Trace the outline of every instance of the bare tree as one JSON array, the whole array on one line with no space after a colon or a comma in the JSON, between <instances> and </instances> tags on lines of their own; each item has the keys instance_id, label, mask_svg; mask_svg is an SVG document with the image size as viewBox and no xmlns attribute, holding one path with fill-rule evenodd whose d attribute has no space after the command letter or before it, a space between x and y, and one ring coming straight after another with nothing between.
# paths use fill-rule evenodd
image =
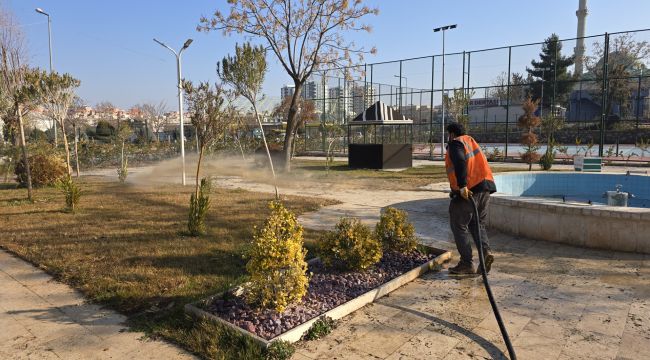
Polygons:
<instances>
[{"instance_id":1,"label":"bare tree","mask_svg":"<svg viewBox=\"0 0 650 360\"><path fill-rule=\"evenodd\" d=\"M521 73L511 73L510 86L510 102L517 104L522 103L525 99L529 90L526 80ZM499 74L492 82L492 86L488 92L489 96L497 98L505 102L508 97L508 74L504 71Z\"/></svg>"},{"instance_id":2,"label":"bare tree","mask_svg":"<svg viewBox=\"0 0 650 360\"><path fill-rule=\"evenodd\" d=\"M142 116L145 120L145 125L147 128L150 126L156 136L155 137L157 142L159 139L159 134L164 128L168 124L168 120L164 115L167 111L167 106L165 101L161 101L157 104L151 103L145 103L139 106L142 113Z\"/></svg>"},{"instance_id":3,"label":"bare tree","mask_svg":"<svg viewBox=\"0 0 650 360\"><path fill-rule=\"evenodd\" d=\"M119 122L113 117L116 109L115 105L108 101L103 101L96 104L95 109L96 113L98 114L100 119L106 121L116 129L120 128L119 127Z\"/></svg>"},{"instance_id":4,"label":"bare tree","mask_svg":"<svg viewBox=\"0 0 650 360\"><path fill-rule=\"evenodd\" d=\"M468 114L465 113L465 111L468 106L470 102L471 97L474 95L474 91L472 90L468 92L463 88L453 89L453 96L449 97L446 93L443 97L443 100L448 111L450 116L457 122L463 125L465 129L469 132L469 122L470 118Z\"/></svg>"},{"instance_id":5,"label":"bare tree","mask_svg":"<svg viewBox=\"0 0 650 360\"><path fill-rule=\"evenodd\" d=\"M78 150L79 135L80 127L88 125L87 119L83 117L77 116L70 117L68 122L72 125L74 134L74 149L75 159L76 177L80 177L80 170ZM86 105L84 103L79 97L75 97L74 102L74 108L78 109Z\"/></svg>"},{"instance_id":6,"label":"bare tree","mask_svg":"<svg viewBox=\"0 0 650 360\"><path fill-rule=\"evenodd\" d=\"M304 124L317 120L318 116L316 113L316 106L314 100L304 99L299 99L298 112L296 116L297 122L296 130L304 128ZM290 108L292 99L289 97L284 97L281 101L272 111L271 116L278 118L287 118ZM292 159L295 152L295 142L294 140L292 152Z\"/></svg>"},{"instance_id":7,"label":"bare tree","mask_svg":"<svg viewBox=\"0 0 650 360\"><path fill-rule=\"evenodd\" d=\"M304 84L314 71L350 65L352 61L352 55L356 54L361 62L365 53L374 52L374 48L368 51L348 40L345 35L345 31L371 31L370 26L358 23L360 19L369 14L378 14L378 10L364 6L362 0L351 1L331 0L229 0L230 10L228 16L217 10L211 18L202 17L197 30L202 31L222 30L224 34L244 34L260 38L265 42L268 49L274 54L293 81L295 88L288 115L283 149L284 153L286 170L290 170L290 159L294 138L298 125L298 102Z\"/></svg>"},{"instance_id":8,"label":"bare tree","mask_svg":"<svg viewBox=\"0 0 650 360\"><path fill-rule=\"evenodd\" d=\"M645 63L650 57L650 43L647 41L636 41L632 34L628 33L610 37L609 45L609 49L605 49L604 45L596 41L593 45L593 56L586 56L586 66L596 79L602 79L605 75L603 63L607 52L608 57L606 93L604 90L602 81L598 81L598 96L600 96L605 93L605 106L604 112L607 116L611 115L614 103L620 104L622 110L628 109L629 105L630 94L634 91L634 85L628 78L637 71L646 68ZM608 125L612 125L608 118Z\"/></svg>"},{"instance_id":9,"label":"bare tree","mask_svg":"<svg viewBox=\"0 0 650 360\"><path fill-rule=\"evenodd\" d=\"M18 120L14 100L13 98L21 84L20 80L24 72L27 61L26 47L24 41L24 37L19 25L11 13L0 8L0 74L3 78L0 82L0 117L4 125L3 129L5 133L1 138L6 138L16 146L21 142L17 134L18 128Z\"/></svg>"},{"instance_id":10,"label":"bare tree","mask_svg":"<svg viewBox=\"0 0 650 360\"><path fill-rule=\"evenodd\" d=\"M228 126L228 120L223 106L225 101L223 95L224 91L221 85L217 84L212 88L208 82L203 82L195 87L191 81L183 81L183 88L185 92L185 96L192 123L196 129L199 142L199 155L196 173L196 186L195 193L198 198L200 175L200 169L205 150L212 146L216 140L220 138L225 132Z\"/></svg>"},{"instance_id":11,"label":"bare tree","mask_svg":"<svg viewBox=\"0 0 650 360\"><path fill-rule=\"evenodd\" d=\"M223 90L222 85L216 84L212 88L207 81L195 86L189 81L183 81L183 85L192 123L195 127L198 141L199 153L196 171L195 191L190 198L190 211L188 225L188 229L191 235L196 236L205 232L205 217L210 205L210 179L200 179L201 162L206 149L210 148L218 138L224 135L228 125L228 119L223 107L224 103Z\"/></svg>"}]
</instances>

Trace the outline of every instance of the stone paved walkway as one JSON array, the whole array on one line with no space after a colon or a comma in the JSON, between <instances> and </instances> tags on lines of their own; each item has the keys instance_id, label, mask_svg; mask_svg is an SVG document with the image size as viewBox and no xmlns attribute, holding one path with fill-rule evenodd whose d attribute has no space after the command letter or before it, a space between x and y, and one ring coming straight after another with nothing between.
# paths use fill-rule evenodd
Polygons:
<instances>
[{"instance_id":1,"label":"stone paved walkway","mask_svg":"<svg viewBox=\"0 0 650 360\"><path fill-rule=\"evenodd\" d=\"M126 317L98 306L85 303L83 297L68 286L55 281L41 270L3 251L0 251L0 359L190 359L194 358L178 348L162 341L143 340L143 333L129 332L124 324Z\"/></svg>"}]
</instances>

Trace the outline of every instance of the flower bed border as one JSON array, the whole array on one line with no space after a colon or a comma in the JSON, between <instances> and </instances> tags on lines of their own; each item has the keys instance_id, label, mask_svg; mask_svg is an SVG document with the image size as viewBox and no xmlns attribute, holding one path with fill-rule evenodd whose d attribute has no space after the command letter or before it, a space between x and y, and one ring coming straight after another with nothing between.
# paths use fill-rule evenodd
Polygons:
<instances>
[{"instance_id":1,"label":"flower bed border","mask_svg":"<svg viewBox=\"0 0 650 360\"><path fill-rule=\"evenodd\" d=\"M241 328L217 316L202 309L200 305L205 305L211 303L213 299L220 298L223 294L218 294L196 302L184 305L185 312L199 318L208 319L227 326L253 339L264 347L268 347L273 342L279 340L287 341L293 343L301 339L304 334L311 328L312 324L322 316L326 316L335 320L339 319L384 296L448 261L451 257L451 252L444 250L424 245L418 245L419 249L427 253L437 255L433 259L363 294L340 305L301 324L288 331L281 334L269 340L264 339L259 336Z\"/></svg>"}]
</instances>

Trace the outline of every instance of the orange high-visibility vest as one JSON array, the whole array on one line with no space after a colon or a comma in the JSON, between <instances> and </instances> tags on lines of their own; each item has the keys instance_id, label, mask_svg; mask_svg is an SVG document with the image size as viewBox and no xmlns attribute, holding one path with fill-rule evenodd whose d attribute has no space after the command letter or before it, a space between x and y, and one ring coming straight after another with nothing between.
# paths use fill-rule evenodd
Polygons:
<instances>
[{"instance_id":1,"label":"orange high-visibility vest","mask_svg":"<svg viewBox=\"0 0 650 360\"><path fill-rule=\"evenodd\" d=\"M461 142L464 146L465 152L465 159L467 167L467 188L470 189L486 180L494 181L492 173L485 156L482 152L478 143L470 136L466 135L462 135L453 139ZM446 171L450 183L451 189L456 191L460 190L456 176L455 170L452 162L449 156L449 152L446 153L445 160Z\"/></svg>"}]
</instances>

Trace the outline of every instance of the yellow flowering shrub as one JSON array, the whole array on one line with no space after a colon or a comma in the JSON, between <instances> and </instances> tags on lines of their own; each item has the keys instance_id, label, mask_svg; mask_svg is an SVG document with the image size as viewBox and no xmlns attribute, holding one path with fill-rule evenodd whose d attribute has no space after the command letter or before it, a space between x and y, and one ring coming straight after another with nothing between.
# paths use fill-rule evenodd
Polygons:
<instances>
[{"instance_id":1,"label":"yellow flowering shrub","mask_svg":"<svg viewBox=\"0 0 650 360\"><path fill-rule=\"evenodd\" d=\"M307 266L305 259L306 251L303 245L303 229L294 214L285 208L281 202L274 201L269 204L271 213L261 228L256 228L250 253L250 259L246 266L251 279L246 296L250 303L261 308L270 308L282 313L288 305L300 301L306 293L308 287Z\"/></svg>"},{"instance_id":2,"label":"yellow flowering shrub","mask_svg":"<svg viewBox=\"0 0 650 360\"><path fill-rule=\"evenodd\" d=\"M375 235L382 243L385 250L391 250L401 252L408 252L416 248L417 242L417 238L415 235L415 230L413 224L408 221L408 217L406 211L397 209L389 206L385 210L375 228Z\"/></svg>"},{"instance_id":3,"label":"yellow flowering shrub","mask_svg":"<svg viewBox=\"0 0 650 360\"><path fill-rule=\"evenodd\" d=\"M365 270L378 262L383 255L380 241L374 235L369 227L361 223L358 219L348 218L341 218L336 226L335 231L326 233L319 244L319 250L321 259L326 266L340 267L350 270Z\"/></svg>"}]
</instances>

